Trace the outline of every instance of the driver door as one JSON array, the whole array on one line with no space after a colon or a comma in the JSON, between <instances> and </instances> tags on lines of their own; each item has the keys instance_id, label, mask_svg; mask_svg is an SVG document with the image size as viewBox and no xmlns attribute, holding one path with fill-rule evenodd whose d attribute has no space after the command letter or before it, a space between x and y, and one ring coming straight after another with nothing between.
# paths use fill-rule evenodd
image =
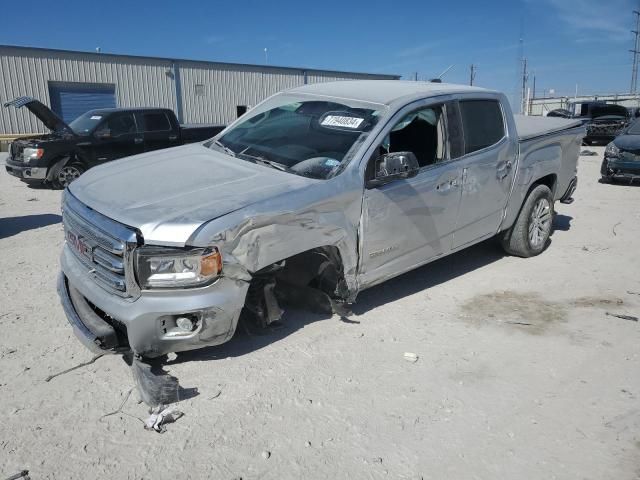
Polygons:
<instances>
[{"instance_id":1,"label":"driver door","mask_svg":"<svg viewBox=\"0 0 640 480\"><path fill-rule=\"evenodd\" d=\"M94 134L95 138L95 142L94 151L97 164L145 152L142 134L139 133L133 113L122 112L110 115L102 124L97 127Z\"/></svg>"},{"instance_id":2,"label":"driver door","mask_svg":"<svg viewBox=\"0 0 640 480\"><path fill-rule=\"evenodd\" d=\"M456 159L462 152L462 140L456 108L446 102L401 111L383 134L384 138L380 143L369 160L365 173L366 181L373 175L371 166L379 154L411 150L416 156L421 167L418 174L412 178L398 180L378 187L365 187L361 227L361 249L359 273L359 282L363 287L375 284L414 268L450 251L461 198L461 185L462 170Z\"/></svg>"}]
</instances>

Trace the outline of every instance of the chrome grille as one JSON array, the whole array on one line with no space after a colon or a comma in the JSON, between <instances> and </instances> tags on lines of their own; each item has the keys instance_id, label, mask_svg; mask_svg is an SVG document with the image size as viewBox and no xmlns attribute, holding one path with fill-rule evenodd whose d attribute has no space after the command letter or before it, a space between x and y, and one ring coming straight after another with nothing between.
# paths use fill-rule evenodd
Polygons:
<instances>
[{"instance_id":1,"label":"chrome grille","mask_svg":"<svg viewBox=\"0 0 640 480\"><path fill-rule=\"evenodd\" d=\"M98 285L110 292L125 298L135 297L139 296L139 289L135 281L133 269L133 252L139 241L135 231L96 212L75 199L69 192L65 192L62 213L66 245L75 257L87 270L87 274L91 276Z\"/></svg>"}]
</instances>

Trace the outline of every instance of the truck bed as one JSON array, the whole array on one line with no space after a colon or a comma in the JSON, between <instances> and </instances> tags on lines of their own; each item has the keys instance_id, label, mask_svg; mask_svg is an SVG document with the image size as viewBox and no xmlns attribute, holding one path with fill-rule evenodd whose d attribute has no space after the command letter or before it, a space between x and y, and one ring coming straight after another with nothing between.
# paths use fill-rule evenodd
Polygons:
<instances>
[{"instance_id":1,"label":"truck bed","mask_svg":"<svg viewBox=\"0 0 640 480\"><path fill-rule=\"evenodd\" d=\"M566 119L554 117L527 116L521 115L514 115L518 136L520 141L524 141L544 136L561 131L566 130L580 126L583 123L578 119Z\"/></svg>"}]
</instances>

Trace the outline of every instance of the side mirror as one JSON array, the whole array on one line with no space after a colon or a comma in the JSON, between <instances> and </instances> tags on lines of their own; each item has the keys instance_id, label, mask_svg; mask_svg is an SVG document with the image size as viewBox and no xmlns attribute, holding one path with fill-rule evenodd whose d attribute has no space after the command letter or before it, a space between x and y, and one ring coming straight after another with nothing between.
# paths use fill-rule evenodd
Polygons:
<instances>
[{"instance_id":1,"label":"side mirror","mask_svg":"<svg viewBox=\"0 0 640 480\"><path fill-rule=\"evenodd\" d=\"M110 129L102 129L95 134L98 139L110 139L112 138Z\"/></svg>"},{"instance_id":2,"label":"side mirror","mask_svg":"<svg viewBox=\"0 0 640 480\"><path fill-rule=\"evenodd\" d=\"M375 160L375 177L368 181L367 187L377 187L391 182L398 179L404 179L413 177L418 174L420 167L417 158L413 152L404 151L406 152L395 152L386 154L379 157Z\"/></svg>"}]
</instances>

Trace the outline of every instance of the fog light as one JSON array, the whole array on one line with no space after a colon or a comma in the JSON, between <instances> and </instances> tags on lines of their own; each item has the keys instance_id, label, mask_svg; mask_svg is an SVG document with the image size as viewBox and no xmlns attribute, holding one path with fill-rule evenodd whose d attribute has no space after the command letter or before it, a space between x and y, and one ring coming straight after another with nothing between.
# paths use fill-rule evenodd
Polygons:
<instances>
[{"instance_id":1,"label":"fog light","mask_svg":"<svg viewBox=\"0 0 640 480\"><path fill-rule=\"evenodd\" d=\"M188 332L192 331L194 327L193 322L190 318L186 317L178 317L176 320L176 326L181 330Z\"/></svg>"}]
</instances>

